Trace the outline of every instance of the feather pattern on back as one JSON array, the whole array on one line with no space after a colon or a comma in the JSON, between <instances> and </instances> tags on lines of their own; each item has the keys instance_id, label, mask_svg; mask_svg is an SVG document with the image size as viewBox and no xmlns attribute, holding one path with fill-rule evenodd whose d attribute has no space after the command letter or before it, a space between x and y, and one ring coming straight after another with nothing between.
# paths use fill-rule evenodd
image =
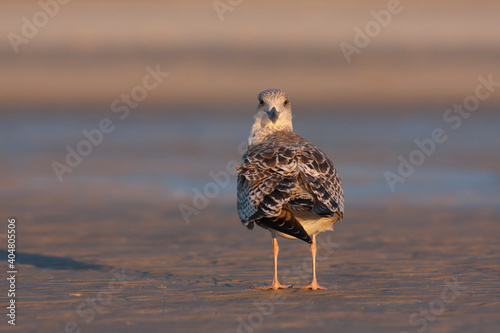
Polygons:
<instances>
[{"instance_id":1,"label":"feather pattern on back","mask_svg":"<svg viewBox=\"0 0 500 333\"><path fill-rule=\"evenodd\" d=\"M243 157L243 162L238 169L238 199L237 204L238 214L243 224L249 228L253 228L254 223L266 228L273 229L308 242L312 241L304 229L294 216L294 212L311 212L319 217L330 217L339 220L343 217L344 207L344 200L342 184L332 161L320 150L300 136L290 131L278 131L266 136L260 143L250 146Z\"/></svg>"}]
</instances>

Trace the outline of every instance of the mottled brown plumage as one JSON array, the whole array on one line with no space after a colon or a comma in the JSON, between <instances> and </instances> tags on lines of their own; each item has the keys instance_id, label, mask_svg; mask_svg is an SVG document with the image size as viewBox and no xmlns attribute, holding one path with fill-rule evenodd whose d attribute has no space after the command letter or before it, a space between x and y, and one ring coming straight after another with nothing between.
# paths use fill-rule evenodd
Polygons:
<instances>
[{"instance_id":1,"label":"mottled brown plumage","mask_svg":"<svg viewBox=\"0 0 500 333\"><path fill-rule=\"evenodd\" d=\"M277 255L278 249L276 235L288 238L300 239L310 243L313 254L313 281L309 287L313 289L319 289L315 275L315 257L316 249L315 238L318 233L332 229L333 224L343 218L344 208L344 200L342 184L332 161L320 150L305 139L293 132L291 106L287 96L282 90L272 89L259 93L259 105L249 140L248 148L243 157L243 162L238 169L237 207L241 222L250 229L256 224L269 230L273 237L273 252L275 256L275 276L271 289L284 288L277 280Z\"/></svg>"},{"instance_id":2,"label":"mottled brown plumage","mask_svg":"<svg viewBox=\"0 0 500 333\"><path fill-rule=\"evenodd\" d=\"M273 229L306 241L311 242L309 235L302 233L299 238L297 229L301 229L301 225L295 227L288 232L274 227L267 220L264 226L261 219L272 219L278 217L282 210L290 211L292 215L296 211L308 211L321 217L342 218L344 207L343 188L333 163L328 158L325 154L303 138L293 132L279 131L267 136L263 142L249 147L243 158L243 162L238 171L238 214L243 224L252 229L254 222L267 228Z\"/></svg>"}]
</instances>

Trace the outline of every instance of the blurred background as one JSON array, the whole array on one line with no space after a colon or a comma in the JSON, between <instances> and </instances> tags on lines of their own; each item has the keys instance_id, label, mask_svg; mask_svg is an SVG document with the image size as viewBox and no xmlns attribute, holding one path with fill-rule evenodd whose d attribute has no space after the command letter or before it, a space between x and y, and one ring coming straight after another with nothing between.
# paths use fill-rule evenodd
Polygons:
<instances>
[{"instance_id":1,"label":"blurred background","mask_svg":"<svg viewBox=\"0 0 500 333\"><path fill-rule=\"evenodd\" d=\"M346 202L344 236L357 235L361 224L367 234L382 235L381 224L394 222L392 239L401 240L389 252L407 245L408 234L396 231L424 211L436 211L434 227L444 218L452 229L460 218L476 216L482 228L460 230L460 235L476 235L475 243L492 244L497 238L500 207L500 87L478 105L478 109L462 119L457 129L443 119L448 109L474 95L481 76L500 83L500 2L495 0L400 1L397 12L378 27L373 13L388 12L388 1L274 1L252 0L138 1L74 0L64 5L54 0L2 1L0 17L0 216L19 218L19 244L24 251L64 256L83 261L122 267L141 267L146 271L190 263L199 268L208 243L221 258L229 254L224 249L254 244L268 255L268 234L262 230L250 233L239 224L235 208L236 177L215 186L215 195L207 194L207 184L214 184L213 174L232 174L231 163L241 159L240 145L248 136L257 104L257 93L270 87L286 90L293 106L295 131L313 142L333 159L344 183ZM399 155L407 159L417 147L413 141L430 138L434 128L442 128L448 139L392 191L385 178L386 172L398 173ZM48 263L49 272L39 275L40 291L27 296L43 299L45 279L72 281L72 272L55 274ZM365 44L346 58L341 46L365 39ZM376 214L381 225L364 224ZM366 247L367 255L386 238ZM180 284L191 273L178 271ZM355 37L371 26L368 37ZM27 312L38 315L40 310L35 305ZM176 257L178 261L166 261L165 253ZM180 207L190 207L187 220ZM84 133L93 133L94 145ZM2 248L7 235L1 229ZM206 198L196 202L196 193ZM142 261L145 253L152 261Z\"/></svg>"},{"instance_id":2,"label":"blurred background","mask_svg":"<svg viewBox=\"0 0 500 333\"><path fill-rule=\"evenodd\" d=\"M388 1L315 1L309 2L271 1L243 1L235 6L223 1L72 1L59 7L55 14L27 43L19 45L19 53L15 53L7 37L10 32L21 35L24 16L33 22L33 16L43 8L35 1L3 1L0 28L2 33L1 52L2 77L0 102L4 113L15 108L29 108L39 112L58 111L65 113L87 111L102 112L115 97L128 90L142 78L145 66L160 64L162 69L171 73L169 81L151 93L141 105L142 110L153 108L162 113L174 113L179 107L201 112L221 110L239 110L255 102L255 92L278 85L293 97L298 108L340 112L345 108L368 107L373 111L382 107L395 113L417 106L444 108L469 94L478 75L492 72L497 68L500 54L498 13L500 5L495 1L401 1L398 11L364 49L348 64L338 45L342 42L353 44L355 26L364 30L367 23L374 20L371 11L387 10ZM499 93L487 101L493 106L500 100Z\"/></svg>"}]
</instances>

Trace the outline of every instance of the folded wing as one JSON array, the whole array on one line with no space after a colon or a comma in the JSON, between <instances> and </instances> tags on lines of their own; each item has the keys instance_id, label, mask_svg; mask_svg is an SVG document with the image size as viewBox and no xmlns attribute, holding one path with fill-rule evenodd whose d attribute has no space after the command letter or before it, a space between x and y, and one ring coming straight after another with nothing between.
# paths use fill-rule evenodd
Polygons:
<instances>
[{"instance_id":1,"label":"folded wing","mask_svg":"<svg viewBox=\"0 0 500 333\"><path fill-rule=\"evenodd\" d=\"M343 216L343 194L342 185L332 162L327 158L325 154L301 137L291 132L277 133L270 136L261 144L250 147L243 157L243 163L238 169L237 205L239 217L244 225L251 229L255 223L267 228L273 229L306 241L311 242L310 238L302 226L293 215L294 211L302 210L311 211L316 214L325 217Z\"/></svg>"}]
</instances>

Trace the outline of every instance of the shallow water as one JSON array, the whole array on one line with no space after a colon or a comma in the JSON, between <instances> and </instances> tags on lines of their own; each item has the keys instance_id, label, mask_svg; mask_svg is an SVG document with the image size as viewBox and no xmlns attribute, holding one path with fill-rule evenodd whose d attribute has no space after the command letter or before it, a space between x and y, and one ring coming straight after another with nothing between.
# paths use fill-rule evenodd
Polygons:
<instances>
[{"instance_id":1,"label":"shallow water","mask_svg":"<svg viewBox=\"0 0 500 333\"><path fill-rule=\"evenodd\" d=\"M145 190L150 187L166 196L185 199L192 196L194 188L201 189L212 180L210 173L232 171L229 162L239 163L241 156L238 147L247 139L252 116L199 116L131 117L122 121L112 115L102 116L112 118L115 129L111 134L104 134L101 144L92 148L92 152L71 172L63 175L64 181L60 184L51 166L53 160L64 164L67 145L74 149L85 138L81 131L95 129L102 118L95 117L34 116L4 117L0 125L3 162L1 168L3 181L20 191L19 184L25 191L43 189L50 192L53 188L77 190L79 185L97 183L103 186L121 186L140 187ZM328 154L335 163L344 183L347 206L353 207L378 205L396 202L400 205L463 207L485 207L500 208L500 156L497 152L500 145L500 115L490 113L471 118L457 130L453 130L436 115L428 114L421 116L355 116L315 115L309 118L299 114L295 119L295 131L307 138ZM388 171L398 175L399 155L409 160L409 154L418 149L413 141L429 138L432 130L438 127L444 128L449 140L436 145L434 154L425 157L422 165L416 166L412 175L395 184L393 193L383 173ZM235 176L229 185L220 188L220 200L233 201L235 193ZM25 179L33 180L26 184Z\"/></svg>"}]
</instances>

